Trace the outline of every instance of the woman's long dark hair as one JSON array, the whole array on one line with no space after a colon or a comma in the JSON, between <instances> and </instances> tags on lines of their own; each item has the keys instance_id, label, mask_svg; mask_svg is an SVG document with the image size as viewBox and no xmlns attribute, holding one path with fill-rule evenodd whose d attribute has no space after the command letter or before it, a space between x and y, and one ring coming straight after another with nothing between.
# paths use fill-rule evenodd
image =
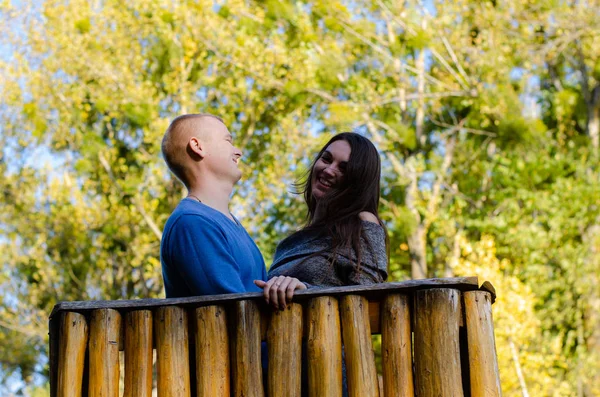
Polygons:
<instances>
[{"instance_id":1,"label":"woman's long dark hair","mask_svg":"<svg viewBox=\"0 0 600 397\"><path fill-rule=\"evenodd\" d=\"M344 132L333 137L320 151L312 163L305 180L297 185L299 192L303 194L308 207L307 224L302 230L311 230L321 235L330 237L332 245L327 251L331 250L332 256L331 260L334 266L336 257L338 252L352 249L356 256L355 272L358 272L362 257L361 241L362 225L359 213L365 211L374 214L383 226L378 214L380 191L381 161L377 150L370 140L356 133ZM327 194L317 201L312 193L312 184L314 169L316 163L332 143L340 140L346 141L350 145L351 151L340 187ZM388 244L386 230L386 249Z\"/></svg>"}]
</instances>

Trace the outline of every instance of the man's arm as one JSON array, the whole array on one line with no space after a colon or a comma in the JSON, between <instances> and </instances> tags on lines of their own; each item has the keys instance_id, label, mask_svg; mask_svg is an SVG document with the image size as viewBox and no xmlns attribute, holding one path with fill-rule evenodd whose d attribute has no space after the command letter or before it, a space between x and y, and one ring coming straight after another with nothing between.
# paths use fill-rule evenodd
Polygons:
<instances>
[{"instance_id":1,"label":"man's arm","mask_svg":"<svg viewBox=\"0 0 600 397\"><path fill-rule=\"evenodd\" d=\"M189 288L192 295L206 295L247 292L241 280L239 265L233 257L224 232L215 222L198 215L184 215L174 224L169 237L170 264Z\"/></svg>"}]
</instances>

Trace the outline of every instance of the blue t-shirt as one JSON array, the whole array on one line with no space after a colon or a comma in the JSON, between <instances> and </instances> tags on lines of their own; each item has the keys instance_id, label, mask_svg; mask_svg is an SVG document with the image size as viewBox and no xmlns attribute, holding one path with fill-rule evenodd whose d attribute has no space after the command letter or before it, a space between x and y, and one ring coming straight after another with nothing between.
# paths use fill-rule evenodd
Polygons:
<instances>
[{"instance_id":1,"label":"blue t-shirt","mask_svg":"<svg viewBox=\"0 0 600 397\"><path fill-rule=\"evenodd\" d=\"M187 198L182 200L168 219L164 229L161 244L161 260L163 276L167 298L233 293L256 292L262 291L252 281L267 279L265 264L259 249L243 227L237 220L233 221L220 212L202 203Z\"/></svg>"}]
</instances>

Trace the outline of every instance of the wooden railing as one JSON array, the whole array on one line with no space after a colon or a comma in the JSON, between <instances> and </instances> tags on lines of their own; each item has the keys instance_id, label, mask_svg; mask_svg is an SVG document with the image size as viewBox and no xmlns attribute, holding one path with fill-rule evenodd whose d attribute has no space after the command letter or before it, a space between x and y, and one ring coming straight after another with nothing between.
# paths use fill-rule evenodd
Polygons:
<instances>
[{"instance_id":1,"label":"wooden railing","mask_svg":"<svg viewBox=\"0 0 600 397\"><path fill-rule=\"evenodd\" d=\"M51 396L119 396L120 385L126 397L151 396L154 375L159 397L216 396L333 396L342 396L342 350L344 354L348 396L471 396L492 397L501 395L491 311L496 292L488 282L480 286L476 277L419 280L363 286L315 289L297 292L292 303L285 311L274 311L265 304L261 294L254 293L171 299L155 299L120 301L64 302L55 306L50 319L50 362ZM377 374L371 335L381 333L382 375ZM266 341L269 368L264 386L261 359L261 341ZM119 350L124 350L124 377L120 371ZM156 368L152 367L154 348ZM301 390L304 376L306 390Z\"/></svg>"}]
</instances>

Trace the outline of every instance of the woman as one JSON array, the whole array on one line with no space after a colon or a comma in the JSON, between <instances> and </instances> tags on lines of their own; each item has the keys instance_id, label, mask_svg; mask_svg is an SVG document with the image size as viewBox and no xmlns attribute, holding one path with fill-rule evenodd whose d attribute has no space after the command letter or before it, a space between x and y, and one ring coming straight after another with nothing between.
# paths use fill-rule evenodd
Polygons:
<instances>
[{"instance_id":1,"label":"woman","mask_svg":"<svg viewBox=\"0 0 600 397\"><path fill-rule=\"evenodd\" d=\"M381 165L379 155L373 144L366 138L358 134L345 132L334 136L318 154L302 187L302 191L308 207L308 222L304 228L283 240L277 247L274 260L269 272L269 282L256 281L259 287L263 287L266 300L278 308L283 308L291 299L295 289L376 283L385 281L387 277L387 233L378 215Z\"/></svg>"}]
</instances>

